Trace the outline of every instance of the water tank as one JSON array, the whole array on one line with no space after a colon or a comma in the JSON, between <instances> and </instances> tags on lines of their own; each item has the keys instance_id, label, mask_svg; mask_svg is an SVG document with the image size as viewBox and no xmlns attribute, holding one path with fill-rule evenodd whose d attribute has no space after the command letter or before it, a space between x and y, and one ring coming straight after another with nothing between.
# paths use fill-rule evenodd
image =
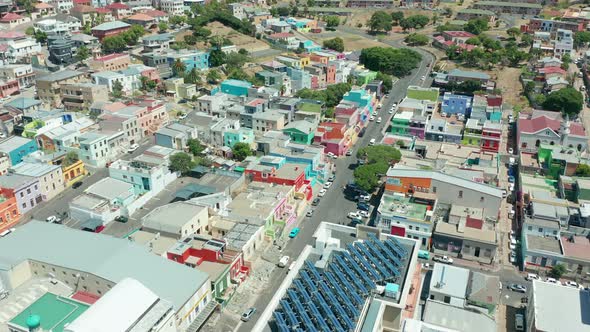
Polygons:
<instances>
[{"instance_id":1,"label":"water tank","mask_svg":"<svg viewBox=\"0 0 590 332\"><path fill-rule=\"evenodd\" d=\"M27 328L28 326L29 331L35 331L39 330L41 321L41 317L38 315L31 314L27 319L26 322Z\"/></svg>"}]
</instances>

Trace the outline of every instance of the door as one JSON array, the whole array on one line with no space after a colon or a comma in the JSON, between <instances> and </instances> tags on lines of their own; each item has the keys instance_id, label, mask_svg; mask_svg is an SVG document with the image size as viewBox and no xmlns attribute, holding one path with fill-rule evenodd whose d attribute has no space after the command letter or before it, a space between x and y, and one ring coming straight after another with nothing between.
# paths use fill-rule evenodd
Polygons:
<instances>
[{"instance_id":1,"label":"door","mask_svg":"<svg viewBox=\"0 0 590 332\"><path fill-rule=\"evenodd\" d=\"M542 267L545 267L547 263L547 259L546 257L542 257L541 264Z\"/></svg>"},{"instance_id":2,"label":"door","mask_svg":"<svg viewBox=\"0 0 590 332\"><path fill-rule=\"evenodd\" d=\"M480 249L481 248L477 247L475 249L475 257L479 257L480 255Z\"/></svg>"}]
</instances>

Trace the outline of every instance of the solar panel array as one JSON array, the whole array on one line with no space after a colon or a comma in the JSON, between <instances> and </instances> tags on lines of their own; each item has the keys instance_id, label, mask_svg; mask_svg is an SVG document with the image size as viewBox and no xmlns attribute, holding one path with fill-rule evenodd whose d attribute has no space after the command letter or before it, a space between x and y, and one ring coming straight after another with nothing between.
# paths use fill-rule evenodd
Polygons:
<instances>
[{"instance_id":1,"label":"solar panel array","mask_svg":"<svg viewBox=\"0 0 590 332\"><path fill-rule=\"evenodd\" d=\"M369 240L346 245L346 251L334 252L332 259L325 270L320 271L310 262L306 260L298 276L293 282L286 295L280 302L280 306L274 313L274 321L279 331L307 331L312 332L353 331L358 321L362 307L372 291L376 289L377 284L399 283L408 253L404 246L392 237L384 241L378 240L376 236L369 234Z\"/></svg>"}]
</instances>

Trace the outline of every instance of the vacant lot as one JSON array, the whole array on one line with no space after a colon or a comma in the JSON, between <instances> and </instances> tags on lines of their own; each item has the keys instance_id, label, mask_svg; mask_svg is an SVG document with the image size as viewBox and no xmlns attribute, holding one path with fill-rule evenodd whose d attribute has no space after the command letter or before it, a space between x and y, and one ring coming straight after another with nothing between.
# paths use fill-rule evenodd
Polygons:
<instances>
[{"instance_id":1,"label":"vacant lot","mask_svg":"<svg viewBox=\"0 0 590 332\"><path fill-rule=\"evenodd\" d=\"M491 75L497 77L497 88L501 89L503 98L505 102L511 105L521 105L525 110L528 106L529 108L527 99L521 95L522 91L522 85L519 80L519 78L521 71L519 68L504 67L501 69L496 69Z\"/></svg>"},{"instance_id":2,"label":"vacant lot","mask_svg":"<svg viewBox=\"0 0 590 332\"><path fill-rule=\"evenodd\" d=\"M269 45L262 41L252 37L244 35L218 22L213 22L204 27L212 32L212 36L222 36L230 40L238 49L243 48L251 52L262 51L270 48ZM192 31L184 31L186 32L176 34L176 41L184 41L184 35L192 35ZM210 46L205 43L198 43L194 46L198 49L203 49Z\"/></svg>"},{"instance_id":3,"label":"vacant lot","mask_svg":"<svg viewBox=\"0 0 590 332\"><path fill-rule=\"evenodd\" d=\"M389 45L379 42L375 36L375 39L369 39L361 36L340 32L335 32L327 31L317 34L309 33L304 36L314 41L320 45L322 45L323 41L331 38L339 37L343 39L345 48L345 51L349 51L360 50L364 48L380 46L381 47L389 47Z\"/></svg>"}]
</instances>

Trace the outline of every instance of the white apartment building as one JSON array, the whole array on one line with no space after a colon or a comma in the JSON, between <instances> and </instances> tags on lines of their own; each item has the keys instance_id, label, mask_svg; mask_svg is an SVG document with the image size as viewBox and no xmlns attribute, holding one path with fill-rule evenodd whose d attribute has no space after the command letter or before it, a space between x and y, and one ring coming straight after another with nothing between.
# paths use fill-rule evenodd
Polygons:
<instances>
[{"instance_id":1,"label":"white apartment building","mask_svg":"<svg viewBox=\"0 0 590 332\"><path fill-rule=\"evenodd\" d=\"M182 0L161 0L160 3L161 10L171 15L171 16L178 15L184 15L184 4Z\"/></svg>"},{"instance_id":2,"label":"white apartment building","mask_svg":"<svg viewBox=\"0 0 590 332\"><path fill-rule=\"evenodd\" d=\"M20 89L27 87L34 84L36 75L33 70L30 64L9 64L0 66L0 79L8 81L14 80L18 80Z\"/></svg>"}]
</instances>

